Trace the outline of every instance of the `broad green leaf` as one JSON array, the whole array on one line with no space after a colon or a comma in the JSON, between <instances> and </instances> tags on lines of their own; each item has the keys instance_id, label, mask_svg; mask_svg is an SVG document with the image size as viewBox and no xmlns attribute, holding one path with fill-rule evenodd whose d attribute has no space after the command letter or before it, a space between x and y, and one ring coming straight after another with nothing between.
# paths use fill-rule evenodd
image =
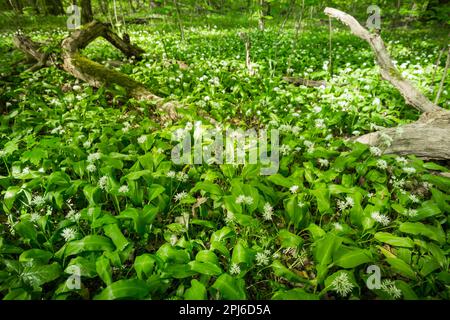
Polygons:
<instances>
[{"instance_id":1,"label":"broad green leaf","mask_svg":"<svg viewBox=\"0 0 450 320\"><path fill-rule=\"evenodd\" d=\"M405 237L401 237L395 236L389 233L383 232L377 232L374 236L375 239L381 242L386 243L390 245L400 247L413 248L414 246L414 242L409 238Z\"/></svg>"},{"instance_id":2,"label":"broad green leaf","mask_svg":"<svg viewBox=\"0 0 450 320\"><path fill-rule=\"evenodd\" d=\"M195 279L194 279L192 280L191 281L191 287L186 290L184 294L185 301L186 300L206 300L207 298L207 292L205 287L202 283Z\"/></svg>"},{"instance_id":3,"label":"broad green leaf","mask_svg":"<svg viewBox=\"0 0 450 320\"><path fill-rule=\"evenodd\" d=\"M319 300L319 296L316 295L311 293L306 292L304 289L300 288L295 288L290 290L284 291L278 291L272 296L272 300Z\"/></svg>"},{"instance_id":4,"label":"broad green leaf","mask_svg":"<svg viewBox=\"0 0 450 320\"><path fill-rule=\"evenodd\" d=\"M225 273L218 277L217 279L211 287L218 291L223 299L230 300L245 300L246 298L245 283L243 279L239 278L235 278Z\"/></svg>"},{"instance_id":5,"label":"broad green leaf","mask_svg":"<svg viewBox=\"0 0 450 320\"><path fill-rule=\"evenodd\" d=\"M335 254L333 259L335 264L343 268L354 268L362 264L368 263L374 260L371 253L369 250L356 248L346 248L344 251L342 246Z\"/></svg>"},{"instance_id":6,"label":"broad green leaf","mask_svg":"<svg viewBox=\"0 0 450 320\"><path fill-rule=\"evenodd\" d=\"M144 299L149 297L150 288L145 281L138 279L128 279L126 280L120 280L115 282L111 284L107 287L100 293L93 298L96 300L106 300L129 299Z\"/></svg>"},{"instance_id":7,"label":"broad green leaf","mask_svg":"<svg viewBox=\"0 0 450 320\"><path fill-rule=\"evenodd\" d=\"M436 241L442 244L445 243L446 239L445 234L440 226L436 227L419 223L405 222L399 225L399 231L410 234L417 235L421 235Z\"/></svg>"}]
</instances>

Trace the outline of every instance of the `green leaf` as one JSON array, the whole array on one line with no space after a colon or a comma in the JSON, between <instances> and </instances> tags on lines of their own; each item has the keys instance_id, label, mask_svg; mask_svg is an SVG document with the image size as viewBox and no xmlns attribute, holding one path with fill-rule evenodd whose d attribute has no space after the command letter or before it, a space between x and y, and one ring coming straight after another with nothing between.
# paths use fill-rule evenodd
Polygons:
<instances>
[{"instance_id":1,"label":"green leaf","mask_svg":"<svg viewBox=\"0 0 450 320\"><path fill-rule=\"evenodd\" d=\"M103 227L106 236L108 236L112 241L116 247L117 250L122 251L129 245L129 242L125 237L117 224L109 224Z\"/></svg>"},{"instance_id":2,"label":"green leaf","mask_svg":"<svg viewBox=\"0 0 450 320\"><path fill-rule=\"evenodd\" d=\"M399 231L410 234L417 235L421 235L429 238L438 242L442 244L445 243L446 239L445 234L440 226L436 227L419 223L405 222L399 225Z\"/></svg>"},{"instance_id":3,"label":"green leaf","mask_svg":"<svg viewBox=\"0 0 450 320\"><path fill-rule=\"evenodd\" d=\"M19 257L19 261L22 262L37 262L37 264L47 264L49 261L53 256L51 252L39 249L29 249L31 250L24 251Z\"/></svg>"},{"instance_id":4,"label":"green leaf","mask_svg":"<svg viewBox=\"0 0 450 320\"><path fill-rule=\"evenodd\" d=\"M148 201L150 202L156 198L165 191L165 188L163 186L156 184L152 184L148 189Z\"/></svg>"},{"instance_id":5,"label":"green leaf","mask_svg":"<svg viewBox=\"0 0 450 320\"><path fill-rule=\"evenodd\" d=\"M272 297L272 300L319 300L319 296L316 295L311 293L306 292L304 289L300 288L295 288L290 290L284 291L279 291L275 293Z\"/></svg>"},{"instance_id":6,"label":"green leaf","mask_svg":"<svg viewBox=\"0 0 450 320\"><path fill-rule=\"evenodd\" d=\"M188 263L191 269L192 270L199 273L211 276L217 276L223 273L222 272L221 268L217 265L209 262L207 262L192 261Z\"/></svg>"},{"instance_id":7,"label":"green leaf","mask_svg":"<svg viewBox=\"0 0 450 320\"><path fill-rule=\"evenodd\" d=\"M285 229L283 229L278 232L278 238L280 242L280 246L283 248L296 248L300 247L303 243L303 239L299 236L290 232Z\"/></svg>"},{"instance_id":8,"label":"green leaf","mask_svg":"<svg viewBox=\"0 0 450 320\"><path fill-rule=\"evenodd\" d=\"M89 235L80 240L71 241L56 254L58 256L61 254L67 257L78 254L82 252L91 251L113 251L115 248L114 244L112 243L110 239L103 236L95 235Z\"/></svg>"},{"instance_id":9,"label":"green leaf","mask_svg":"<svg viewBox=\"0 0 450 320\"><path fill-rule=\"evenodd\" d=\"M235 278L225 273L216 279L212 287L219 292L222 298L226 300L246 300L245 284L244 280L240 278Z\"/></svg>"},{"instance_id":10,"label":"green leaf","mask_svg":"<svg viewBox=\"0 0 450 320\"><path fill-rule=\"evenodd\" d=\"M31 240L35 242L37 242L37 231L34 225L29 221L25 220L18 223L14 227L17 233L23 238Z\"/></svg>"},{"instance_id":11,"label":"green leaf","mask_svg":"<svg viewBox=\"0 0 450 320\"><path fill-rule=\"evenodd\" d=\"M120 280L113 283L107 287L99 294L94 297L94 300L106 300L129 299L143 299L148 298L150 289L146 282L142 280L138 279L128 279L126 280Z\"/></svg>"},{"instance_id":12,"label":"green leaf","mask_svg":"<svg viewBox=\"0 0 450 320\"><path fill-rule=\"evenodd\" d=\"M21 276L24 281L30 285L34 287L39 287L46 283L50 282L56 279L61 275L62 271L60 265L55 262L53 264L47 265L38 265L26 266L23 271Z\"/></svg>"},{"instance_id":13,"label":"green leaf","mask_svg":"<svg viewBox=\"0 0 450 320\"><path fill-rule=\"evenodd\" d=\"M356 248L349 248L341 247L335 254L333 259L335 264L343 268L354 268L362 264L371 262L373 259L371 252L368 250Z\"/></svg>"},{"instance_id":14,"label":"green leaf","mask_svg":"<svg viewBox=\"0 0 450 320\"><path fill-rule=\"evenodd\" d=\"M218 185L207 181L203 181L201 182L197 182L195 186L192 191L192 192L203 191L211 194L220 196L224 194L223 193L222 188Z\"/></svg>"},{"instance_id":15,"label":"green leaf","mask_svg":"<svg viewBox=\"0 0 450 320\"><path fill-rule=\"evenodd\" d=\"M21 191L22 190L20 187L14 186L10 186L6 191L4 194L4 200L3 204L4 204L5 211L9 212L9 211L12 207L15 200L17 196Z\"/></svg>"},{"instance_id":16,"label":"green leaf","mask_svg":"<svg viewBox=\"0 0 450 320\"><path fill-rule=\"evenodd\" d=\"M276 276L281 277L288 280L290 282L291 282L298 283L296 282L305 283L310 283L309 279L308 279L297 274L292 271L283 265L281 261L277 260L274 260L271 265L273 271Z\"/></svg>"},{"instance_id":17,"label":"green leaf","mask_svg":"<svg viewBox=\"0 0 450 320\"><path fill-rule=\"evenodd\" d=\"M98 258L95 265L96 271L99 276L106 285L110 285L112 282L112 269L110 263L110 261L106 256L102 255L102 256Z\"/></svg>"},{"instance_id":18,"label":"green leaf","mask_svg":"<svg viewBox=\"0 0 450 320\"><path fill-rule=\"evenodd\" d=\"M190 257L188 252L184 250L180 249L173 248L170 244L166 243L160 247L156 253L157 256L161 258L164 262L182 264L187 263L190 261Z\"/></svg>"},{"instance_id":19,"label":"green leaf","mask_svg":"<svg viewBox=\"0 0 450 320\"><path fill-rule=\"evenodd\" d=\"M409 238L405 237L401 237L395 236L389 233L383 232L377 232L374 236L375 239L381 242L386 243L390 245L400 247L413 248L414 246L414 242Z\"/></svg>"},{"instance_id":20,"label":"green leaf","mask_svg":"<svg viewBox=\"0 0 450 320\"><path fill-rule=\"evenodd\" d=\"M328 189L325 184L319 184L316 189L310 191L312 195L314 195L316 199L319 212L322 213L327 212L330 208L330 193Z\"/></svg>"},{"instance_id":21,"label":"green leaf","mask_svg":"<svg viewBox=\"0 0 450 320\"><path fill-rule=\"evenodd\" d=\"M194 279L192 280L191 281L191 287L186 290L184 294L185 301L186 300L206 300L207 298L207 292L205 287L202 283L195 279Z\"/></svg>"},{"instance_id":22,"label":"green leaf","mask_svg":"<svg viewBox=\"0 0 450 320\"><path fill-rule=\"evenodd\" d=\"M134 265L133 265L139 279L144 279L144 276L149 277L153 272L155 266L156 260L154 256L150 254L145 254L138 256L135 258Z\"/></svg>"},{"instance_id":23,"label":"green leaf","mask_svg":"<svg viewBox=\"0 0 450 320\"><path fill-rule=\"evenodd\" d=\"M410 279L415 280L416 278L416 274L412 268L407 263L400 259L395 257L387 257L386 260L391 266L393 270L402 275Z\"/></svg>"}]
</instances>

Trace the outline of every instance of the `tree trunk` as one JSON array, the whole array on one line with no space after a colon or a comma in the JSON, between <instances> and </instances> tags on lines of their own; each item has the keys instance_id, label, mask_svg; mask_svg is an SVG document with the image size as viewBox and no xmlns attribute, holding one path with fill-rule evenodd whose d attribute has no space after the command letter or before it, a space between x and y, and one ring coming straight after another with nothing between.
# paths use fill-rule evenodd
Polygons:
<instances>
[{"instance_id":1,"label":"tree trunk","mask_svg":"<svg viewBox=\"0 0 450 320\"><path fill-rule=\"evenodd\" d=\"M48 15L63 15L65 12L61 0L43 0L44 12Z\"/></svg>"},{"instance_id":2,"label":"tree trunk","mask_svg":"<svg viewBox=\"0 0 450 320\"><path fill-rule=\"evenodd\" d=\"M82 24L86 24L92 21L93 21L93 14L92 9L91 0L81 0L81 18Z\"/></svg>"},{"instance_id":3,"label":"tree trunk","mask_svg":"<svg viewBox=\"0 0 450 320\"><path fill-rule=\"evenodd\" d=\"M331 8L326 8L324 13L329 16L337 19L349 26L353 34L368 42L373 50L383 78L388 81L400 91L406 102L423 113L419 120L413 123L393 128L384 129L378 132L370 133L354 139L359 142L371 145L384 147L384 153L392 153L405 155L412 154L425 159L450 159L450 145L449 141L450 133L450 112L439 107L433 103L421 93L413 85L403 78L393 63L379 34L371 33L360 25L356 19L349 15L341 11Z\"/></svg>"}]
</instances>

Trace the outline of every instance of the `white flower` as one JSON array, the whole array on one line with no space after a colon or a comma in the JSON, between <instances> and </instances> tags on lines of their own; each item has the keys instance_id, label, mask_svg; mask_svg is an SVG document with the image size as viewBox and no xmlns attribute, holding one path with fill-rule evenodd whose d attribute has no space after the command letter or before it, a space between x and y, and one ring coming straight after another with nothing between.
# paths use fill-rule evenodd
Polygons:
<instances>
[{"instance_id":1,"label":"white flower","mask_svg":"<svg viewBox=\"0 0 450 320\"><path fill-rule=\"evenodd\" d=\"M144 144L147 140L147 136L145 135L141 135L137 140L138 143L140 144Z\"/></svg>"},{"instance_id":2,"label":"white flower","mask_svg":"<svg viewBox=\"0 0 450 320\"><path fill-rule=\"evenodd\" d=\"M71 209L67 214L66 217L67 219L73 222L78 222L81 217L81 213L74 211L76 210Z\"/></svg>"},{"instance_id":3,"label":"white flower","mask_svg":"<svg viewBox=\"0 0 450 320\"><path fill-rule=\"evenodd\" d=\"M122 185L118 190L119 193L124 193L124 194L129 192L129 187L126 185Z\"/></svg>"},{"instance_id":4,"label":"white flower","mask_svg":"<svg viewBox=\"0 0 450 320\"><path fill-rule=\"evenodd\" d=\"M268 255L264 252L258 252L256 255L256 261L257 265L263 266L267 265L270 261Z\"/></svg>"},{"instance_id":5,"label":"white flower","mask_svg":"<svg viewBox=\"0 0 450 320\"><path fill-rule=\"evenodd\" d=\"M178 241L178 237L174 234L172 234L170 238L170 242L171 246L174 246Z\"/></svg>"},{"instance_id":6,"label":"white flower","mask_svg":"<svg viewBox=\"0 0 450 320\"><path fill-rule=\"evenodd\" d=\"M388 279L383 281L381 285L381 289L392 297L392 298L397 299L401 298L402 294L402 291L396 287L394 281Z\"/></svg>"},{"instance_id":7,"label":"white flower","mask_svg":"<svg viewBox=\"0 0 450 320\"><path fill-rule=\"evenodd\" d=\"M89 162L93 162L100 159L101 157L101 153L97 152L95 153L89 154L88 157L87 161Z\"/></svg>"},{"instance_id":8,"label":"white flower","mask_svg":"<svg viewBox=\"0 0 450 320\"><path fill-rule=\"evenodd\" d=\"M345 199L345 201L339 200L337 202L337 206L340 211L342 211L348 208L352 208L354 205L354 201L352 197L348 196Z\"/></svg>"},{"instance_id":9,"label":"white flower","mask_svg":"<svg viewBox=\"0 0 450 320\"><path fill-rule=\"evenodd\" d=\"M72 228L64 228L61 234L61 236L66 240L64 241L68 242L74 239L76 235L76 230Z\"/></svg>"},{"instance_id":10,"label":"white flower","mask_svg":"<svg viewBox=\"0 0 450 320\"><path fill-rule=\"evenodd\" d=\"M371 214L372 219L381 224L384 226L385 226L389 225L390 221L390 219L385 215L381 214L377 211L376 211Z\"/></svg>"},{"instance_id":11,"label":"white flower","mask_svg":"<svg viewBox=\"0 0 450 320\"><path fill-rule=\"evenodd\" d=\"M376 97L373 102L373 106L374 105L378 106L381 105L381 100L377 97Z\"/></svg>"},{"instance_id":12,"label":"white flower","mask_svg":"<svg viewBox=\"0 0 450 320\"><path fill-rule=\"evenodd\" d=\"M186 182L188 180L189 176L185 173L181 171L177 173L177 177L176 179L181 182Z\"/></svg>"},{"instance_id":13,"label":"white flower","mask_svg":"<svg viewBox=\"0 0 450 320\"><path fill-rule=\"evenodd\" d=\"M406 215L410 217L413 217L417 216L418 211L415 209L409 209L406 211Z\"/></svg>"},{"instance_id":14,"label":"white flower","mask_svg":"<svg viewBox=\"0 0 450 320\"><path fill-rule=\"evenodd\" d=\"M408 175L413 174L416 172L416 169L412 167L404 167L403 170L404 172L408 174Z\"/></svg>"},{"instance_id":15,"label":"white flower","mask_svg":"<svg viewBox=\"0 0 450 320\"><path fill-rule=\"evenodd\" d=\"M264 220L268 221L271 220L272 220L273 211L273 207L269 204L271 203L265 203L263 210L263 215L262 213Z\"/></svg>"},{"instance_id":16,"label":"white flower","mask_svg":"<svg viewBox=\"0 0 450 320\"><path fill-rule=\"evenodd\" d=\"M284 144L280 146L279 150L281 155L288 155L290 153L292 149L289 145Z\"/></svg>"},{"instance_id":17,"label":"white flower","mask_svg":"<svg viewBox=\"0 0 450 320\"><path fill-rule=\"evenodd\" d=\"M235 216L233 212L229 211L227 211L227 213L224 219L226 223L230 223L234 221Z\"/></svg>"},{"instance_id":18,"label":"white flower","mask_svg":"<svg viewBox=\"0 0 450 320\"><path fill-rule=\"evenodd\" d=\"M306 205L304 202L300 201L298 203L298 207L302 208L303 207Z\"/></svg>"},{"instance_id":19,"label":"white flower","mask_svg":"<svg viewBox=\"0 0 450 320\"><path fill-rule=\"evenodd\" d=\"M103 176L99 179L98 184L100 188L100 189L105 190L106 190L106 189L108 185L108 178L107 176Z\"/></svg>"},{"instance_id":20,"label":"white flower","mask_svg":"<svg viewBox=\"0 0 450 320\"><path fill-rule=\"evenodd\" d=\"M294 194L298 192L299 187L298 185L294 185L289 188L291 189L289 189L292 194Z\"/></svg>"},{"instance_id":21,"label":"white flower","mask_svg":"<svg viewBox=\"0 0 450 320\"><path fill-rule=\"evenodd\" d=\"M174 171L171 171L167 172L166 176L169 178L174 178L176 176L176 172Z\"/></svg>"},{"instance_id":22,"label":"white flower","mask_svg":"<svg viewBox=\"0 0 450 320\"><path fill-rule=\"evenodd\" d=\"M210 101L210 97L209 96L205 96L204 99L204 101L207 101L205 102Z\"/></svg>"},{"instance_id":23,"label":"white flower","mask_svg":"<svg viewBox=\"0 0 450 320\"><path fill-rule=\"evenodd\" d=\"M97 168L96 167L95 165L91 163L92 164L89 164L86 168L87 171L90 172L95 172Z\"/></svg>"},{"instance_id":24,"label":"white flower","mask_svg":"<svg viewBox=\"0 0 450 320\"><path fill-rule=\"evenodd\" d=\"M373 146L371 148L370 146L370 151L372 155L377 156L381 156L382 152L380 148Z\"/></svg>"},{"instance_id":25,"label":"white flower","mask_svg":"<svg viewBox=\"0 0 450 320\"><path fill-rule=\"evenodd\" d=\"M254 200L252 197L248 196L248 197L244 195L239 195L236 199L236 204L241 204L252 205Z\"/></svg>"},{"instance_id":26,"label":"white flower","mask_svg":"<svg viewBox=\"0 0 450 320\"><path fill-rule=\"evenodd\" d=\"M185 191L181 191L183 192L177 193L174 197L174 201L178 202L187 197L187 193Z\"/></svg>"},{"instance_id":27,"label":"white flower","mask_svg":"<svg viewBox=\"0 0 450 320\"><path fill-rule=\"evenodd\" d=\"M411 194L408 196L410 200L414 203L419 203L420 201L420 200L416 195L412 194Z\"/></svg>"},{"instance_id":28,"label":"white flower","mask_svg":"<svg viewBox=\"0 0 450 320\"><path fill-rule=\"evenodd\" d=\"M346 296L353 290L354 286L350 281L348 276L347 273L342 273L336 277L332 282L332 284L333 290L337 292L340 296L344 297Z\"/></svg>"},{"instance_id":29,"label":"white flower","mask_svg":"<svg viewBox=\"0 0 450 320\"><path fill-rule=\"evenodd\" d=\"M322 110L323 109L319 106L315 106L313 109L313 112L316 113L316 114L321 112Z\"/></svg>"},{"instance_id":30,"label":"white flower","mask_svg":"<svg viewBox=\"0 0 450 320\"><path fill-rule=\"evenodd\" d=\"M379 159L378 161L377 159L376 165L378 168L383 170L387 168L387 162L385 160Z\"/></svg>"},{"instance_id":31,"label":"white flower","mask_svg":"<svg viewBox=\"0 0 450 320\"><path fill-rule=\"evenodd\" d=\"M320 165L324 167L328 167L329 163L329 161L327 159L319 158L318 161L320 164Z\"/></svg>"},{"instance_id":32,"label":"white flower","mask_svg":"<svg viewBox=\"0 0 450 320\"><path fill-rule=\"evenodd\" d=\"M37 213L32 213L30 219L31 222L37 222L40 218L41 216Z\"/></svg>"},{"instance_id":33,"label":"white flower","mask_svg":"<svg viewBox=\"0 0 450 320\"><path fill-rule=\"evenodd\" d=\"M30 204L33 205L37 206L41 206L45 204L45 198L39 195L35 195L32 199ZM6 194L5 193L5 198L7 198Z\"/></svg>"},{"instance_id":34,"label":"white flower","mask_svg":"<svg viewBox=\"0 0 450 320\"><path fill-rule=\"evenodd\" d=\"M327 126L324 123L324 119L316 119L315 122L315 127L319 129L325 128Z\"/></svg>"},{"instance_id":35,"label":"white flower","mask_svg":"<svg viewBox=\"0 0 450 320\"><path fill-rule=\"evenodd\" d=\"M25 167L22 172L22 174L29 174L30 172L30 171L29 167Z\"/></svg>"},{"instance_id":36,"label":"white flower","mask_svg":"<svg viewBox=\"0 0 450 320\"><path fill-rule=\"evenodd\" d=\"M241 270L238 264L234 263L233 263L230 268L230 274L235 275L239 275L241 271Z\"/></svg>"},{"instance_id":37,"label":"white flower","mask_svg":"<svg viewBox=\"0 0 450 320\"><path fill-rule=\"evenodd\" d=\"M74 91L80 91L81 90L81 86L77 85L74 85L73 88Z\"/></svg>"},{"instance_id":38,"label":"white flower","mask_svg":"<svg viewBox=\"0 0 450 320\"><path fill-rule=\"evenodd\" d=\"M338 231L343 231L343 228L341 224L336 222L336 223L333 224L334 228Z\"/></svg>"},{"instance_id":39,"label":"white flower","mask_svg":"<svg viewBox=\"0 0 450 320\"><path fill-rule=\"evenodd\" d=\"M397 158L396 156L396 161L404 165L406 165L408 162L406 158L398 156Z\"/></svg>"}]
</instances>

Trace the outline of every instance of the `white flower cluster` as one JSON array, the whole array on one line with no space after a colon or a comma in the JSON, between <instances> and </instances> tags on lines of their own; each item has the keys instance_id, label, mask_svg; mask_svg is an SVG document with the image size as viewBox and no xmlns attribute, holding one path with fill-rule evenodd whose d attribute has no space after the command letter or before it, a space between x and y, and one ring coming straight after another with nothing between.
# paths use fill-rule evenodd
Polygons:
<instances>
[{"instance_id":1,"label":"white flower cluster","mask_svg":"<svg viewBox=\"0 0 450 320\"><path fill-rule=\"evenodd\" d=\"M381 285L381 289L392 297L392 298L397 299L401 298L402 294L402 291L396 287L394 281L390 280L383 280L382 284Z\"/></svg>"},{"instance_id":2,"label":"white flower cluster","mask_svg":"<svg viewBox=\"0 0 450 320\"><path fill-rule=\"evenodd\" d=\"M342 273L336 277L332 282L332 284L333 290L337 292L340 296L344 297L346 296L353 290L354 286L350 281L348 276L347 273Z\"/></svg>"},{"instance_id":3,"label":"white flower cluster","mask_svg":"<svg viewBox=\"0 0 450 320\"><path fill-rule=\"evenodd\" d=\"M174 201L177 202L178 202L186 198L187 196L187 195L186 191L181 191L183 192L177 193L174 197Z\"/></svg>"},{"instance_id":4,"label":"white flower cluster","mask_svg":"<svg viewBox=\"0 0 450 320\"><path fill-rule=\"evenodd\" d=\"M234 263L233 263L230 268L230 274L233 275L239 275L241 272L241 270L238 264Z\"/></svg>"},{"instance_id":5,"label":"white flower cluster","mask_svg":"<svg viewBox=\"0 0 450 320\"><path fill-rule=\"evenodd\" d=\"M340 211L342 211L348 208L352 208L354 205L354 201L352 197L348 196L345 199L345 201L339 200L337 202L337 206Z\"/></svg>"},{"instance_id":6,"label":"white flower cluster","mask_svg":"<svg viewBox=\"0 0 450 320\"><path fill-rule=\"evenodd\" d=\"M239 204L252 205L254 201L253 197L250 196L240 195L236 198L236 204Z\"/></svg>"},{"instance_id":7,"label":"white flower cluster","mask_svg":"<svg viewBox=\"0 0 450 320\"><path fill-rule=\"evenodd\" d=\"M257 265L261 266L265 266L269 264L270 260L270 252L269 250L265 250L262 252L258 252L256 255L256 261Z\"/></svg>"},{"instance_id":8,"label":"white flower cluster","mask_svg":"<svg viewBox=\"0 0 450 320\"><path fill-rule=\"evenodd\" d=\"M377 222L385 226L389 225L390 221L390 219L385 215L381 214L377 211L376 211L371 214L371 218Z\"/></svg>"},{"instance_id":9,"label":"white flower cluster","mask_svg":"<svg viewBox=\"0 0 450 320\"><path fill-rule=\"evenodd\" d=\"M73 228L64 228L61 234L61 236L66 240L64 241L68 242L74 239L76 235L76 230Z\"/></svg>"},{"instance_id":10,"label":"white flower cluster","mask_svg":"<svg viewBox=\"0 0 450 320\"><path fill-rule=\"evenodd\" d=\"M264 219L265 220L267 221L272 220L273 212L273 207L269 204L271 203L265 203L263 210L263 214L262 215Z\"/></svg>"}]
</instances>

